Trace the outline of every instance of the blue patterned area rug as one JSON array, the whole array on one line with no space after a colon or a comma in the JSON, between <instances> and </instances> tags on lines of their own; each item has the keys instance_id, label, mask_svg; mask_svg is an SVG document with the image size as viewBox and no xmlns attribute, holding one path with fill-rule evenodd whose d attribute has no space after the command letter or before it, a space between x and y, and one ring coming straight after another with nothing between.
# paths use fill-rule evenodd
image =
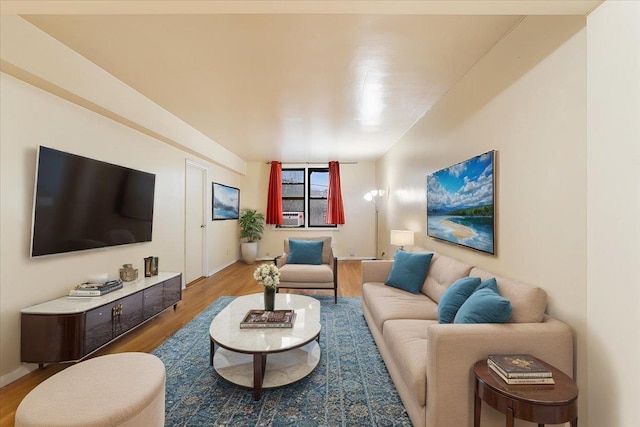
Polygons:
<instances>
[{"instance_id":1,"label":"blue patterned area rug","mask_svg":"<svg viewBox=\"0 0 640 427\"><path fill-rule=\"evenodd\" d=\"M252 390L230 383L219 376L209 364L209 325L214 318L234 297L221 297L188 324L167 340L152 353L163 361L167 369L166 392L166 426L173 426L364 426L412 426L363 317L360 298L339 297L338 304L333 303L333 296L315 296L321 303L321 317L322 329L320 341L321 359L314 371L302 380L286 386L264 390L261 401L254 401Z\"/></svg>"}]
</instances>

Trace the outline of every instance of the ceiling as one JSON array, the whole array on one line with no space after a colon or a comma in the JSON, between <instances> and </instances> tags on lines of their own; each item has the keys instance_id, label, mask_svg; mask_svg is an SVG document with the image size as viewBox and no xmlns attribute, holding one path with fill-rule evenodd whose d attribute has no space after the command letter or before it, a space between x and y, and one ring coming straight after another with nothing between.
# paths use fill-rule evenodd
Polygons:
<instances>
[{"instance_id":1,"label":"ceiling","mask_svg":"<svg viewBox=\"0 0 640 427\"><path fill-rule=\"evenodd\" d=\"M471 15L453 14L395 14L392 9L367 13L367 9L332 12L336 3L385 4L394 2L324 2L292 2L236 2L248 7L240 12L228 13L221 9L184 9L187 13L176 13L176 9L158 11L149 6L179 3L145 1L135 9L113 8L113 2L88 2L94 5L111 3L111 8L95 9L79 8L54 12L44 6L23 11L22 17L60 41L246 161L280 160L285 162L372 161L379 158L522 18L519 14L504 13ZM268 3L316 7L263 11ZM231 2L183 2L217 4L221 7Z\"/></svg>"}]
</instances>

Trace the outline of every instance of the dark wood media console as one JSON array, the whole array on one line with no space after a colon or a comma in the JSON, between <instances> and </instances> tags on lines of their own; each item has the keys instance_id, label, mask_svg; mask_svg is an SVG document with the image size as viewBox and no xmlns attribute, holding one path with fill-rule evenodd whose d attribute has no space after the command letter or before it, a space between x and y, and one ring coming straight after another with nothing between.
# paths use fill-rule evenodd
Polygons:
<instances>
[{"instance_id":1,"label":"dark wood media console","mask_svg":"<svg viewBox=\"0 0 640 427\"><path fill-rule=\"evenodd\" d=\"M182 297L181 274L162 272L156 276L143 278L127 284L121 289L99 297L64 297L38 304L21 310L21 362L38 363L41 367L46 363L72 362L80 360L96 350L158 314L171 306L175 307Z\"/></svg>"}]
</instances>

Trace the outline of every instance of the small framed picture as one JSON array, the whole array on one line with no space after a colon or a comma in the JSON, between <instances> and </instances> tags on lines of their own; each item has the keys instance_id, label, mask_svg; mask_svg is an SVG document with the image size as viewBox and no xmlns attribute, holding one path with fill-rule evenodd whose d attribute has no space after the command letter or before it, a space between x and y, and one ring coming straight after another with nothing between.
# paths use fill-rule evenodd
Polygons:
<instances>
[{"instance_id":1,"label":"small framed picture","mask_svg":"<svg viewBox=\"0 0 640 427\"><path fill-rule=\"evenodd\" d=\"M240 189L213 182L212 185L212 220L233 220L239 218L239 207Z\"/></svg>"}]
</instances>

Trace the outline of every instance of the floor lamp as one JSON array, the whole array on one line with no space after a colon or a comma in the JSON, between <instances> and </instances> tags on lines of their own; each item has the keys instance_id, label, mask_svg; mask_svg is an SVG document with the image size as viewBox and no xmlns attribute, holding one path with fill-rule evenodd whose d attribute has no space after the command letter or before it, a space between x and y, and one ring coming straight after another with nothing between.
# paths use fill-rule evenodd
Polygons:
<instances>
[{"instance_id":1,"label":"floor lamp","mask_svg":"<svg viewBox=\"0 0 640 427\"><path fill-rule=\"evenodd\" d=\"M375 210L375 259L378 259L378 225L379 207L377 201L380 198L384 196L384 190L372 190L364 195L364 199L374 204Z\"/></svg>"}]
</instances>

